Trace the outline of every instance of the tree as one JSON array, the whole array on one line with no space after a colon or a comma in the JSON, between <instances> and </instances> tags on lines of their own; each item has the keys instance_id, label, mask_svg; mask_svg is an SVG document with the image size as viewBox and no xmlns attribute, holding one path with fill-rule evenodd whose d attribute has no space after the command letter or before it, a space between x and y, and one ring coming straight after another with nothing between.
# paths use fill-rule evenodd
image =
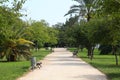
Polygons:
<instances>
[{"instance_id":1,"label":"tree","mask_svg":"<svg viewBox=\"0 0 120 80\"><path fill-rule=\"evenodd\" d=\"M52 27L48 27L47 29L49 38L48 37L48 42L47 42L49 45L49 47L52 47L56 45L58 41L57 34L58 36L58 31Z\"/></svg>"},{"instance_id":2,"label":"tree","mask_svg":"<svg viewBox=\"0 0 120 80\"><path fill-rule=\"evenodd\" d=\"M33 46L33 42L27 41L29 40L21 39L16 40L10 39L8 40L4 43L4 46L1 46L0 48L1 50L0 51L1 55L0 53L0 58L2 58L6 57L7 61L16 61L20 59L22 57L23 57L28 60L29 60L29 59L31 55L30 50L29 50L31 46L32 44Z\"/></svg>"},{"instance_id":3,"label":"tree","mask_svg":"<svg viewBox=\"0 0 120 80\"><path fill-rule=\"evenodd\" d=\"M23 44L22 45L17 43L19 39L19 38L24 37L22 36L26 33L24 32L26 28L25 22L20 19L21 15L22 16L20 12L19 11L21 10L22 6L25 2L25 0L19 0L21 1L14 0L12 5L14 6L10 7L9 7L5 5L2 5L0 7L0 23L3 23L1 24L0 25L0 38L1 36L0 45L0 57L3 58L5 56L6 57L8 61L16 61L16 59L20 57L21 53L24 53L22 54L25 58L28 58L24 56L29 55L27 54L31 52L26 52L26 50L29 51L28 48L29 48L27 44L26 46L26 42ZM1 4L3 4L3 3L5 0L1 2ZM23 40L26 41L28 40ZM17 47L22 47L20 48ZM31 41L30 43L32 43ZM6 0L7 1L9 0Z\"/></svg>"},{"instance_id":4,"label":"tree","mask_svg":"<svg viewBox=\"0 0 120 80\"><path fill-rule=\"evenodd\" d=\"M116 65L118 65L117 50L119 49L119 45L120 37L119 38L120 35L119 30L120 32L120 27L116 26L116 21L119 26L119 21L115 19L105 18L107 17L103 18L99 19L101 18L89 21L93 24L91 25L93 25L91 31L90 30L91 36L91 37L94 43L95 41L96 44L105 45L111 45L112 47L112 51L115 56L116 60Z\"/></svg>"},{"instance_id":5,"label":"tree","mask_svg":"<svg viewBox=\"0 0 120 80\"><path fill-rule=\"evenodd\" d=\"M26 30L25 38L34 42L35 44L35 48L40 48L44 46L45 44L49 44L51 46L57 43L57 39L56 35L57 37L57 32L54 28L50 27L49 27L48 23L44 20L40 20L42 21L31 21L33 22L29 23L29 26Z\"/></svg>"},{"instance_id":6,"label":"tree","mask_svg":"<svg viewBox=\"0 0 120 80\"><path fill-rule=\"evenodd\" d=\"M120 4L119 0L74 0L81 4L77 5L73 5L71 8L71 9L66 15L74 13L78 16L86 17L87 21L87 23L85 20L85 22L81 24L81 23L77 23L73 25L75 28L72 27L70 30L72 30L70 34L75 39L71 39L73 40L81 45L80 44L84 43L84 46L88 49L88 56L89 54L92 60L92 57L95 44L106 45L111 45L112 47L112 51L115 55L116 61L116 65L118 65L118 54L120 42L120 20L119 22L120 16ZM82 38L85 42L85 43L83 41L82 43ZM93 5L92 4L95 4L95 6ZM85 44L86 42L88 44ZM80 36L83 35L82 37ZM90 4L88 4L89 2ZM81 20L79 21L81 22ZM67 23L69 23L68 21ZM83 37L84 35L84 39Z\"/></svg>"},{"instance_id":7,"label":"tree","mask_svg":"<svg viewBox=\"0 0 120 80\"><path fill-rule=\"evenodd\" d=\"M105 0L100 2L103 4L100 4L101 8L99 9L101 10L100 13L102 13L102 17L106 17L105 21L107 18L107 20L109 24L105 25L108 27L109 33L106 33L110 35L108 39L107 37L108 40L106 40L106 43L108 43L112 45L112 49L114 54L115 54L116 61L116 65L118 65L118 56L117 51L119 47L118 48L120 39L119 35L120 36L119 30L120 32L120 23L119 18L120 20L120 14L119 16L120 12L120 2L117 0Z\"/></svg>"},{"instance_id":8,"label":"tree","mask_svg":"<svg viewBox=\"0 0 120 80\"><path fill-rule=\"evenodd\" d=\"M73 33L72 33L76 41L76 45L77 43L78 47L81 47L81 49L84 47L87 49L88 53L87 55L89 59L90 58L92 61L93 57L93 53L95 45L95 44L91 37L91 32L90 31L92 27L91 26L89 22L86 23L86 22L82 23L81 23L74 26L74 28ZM73 28L72 27L72 29L73 29Z\"/></svg>"},{"instance_id":9,"label":"tree","mask_svg":"<svg viewBox=\"0 0 120 80\"><path fill-rule=\"evenodd\" d=\"M61 47L63 47L67 45L66 41L66 37L65 32L66 28L63 23L58 23L52 26L58 31L57 38L58 42L56 46Z\"/></svg>"},{"instance_id":10,"label":"tree","mask_svg":"<svg viewBox=\"0 0 120 80\"><path fill-rule=\"evenodd\" d=\"M97 11L98 5L97 7L98 1L99 0L73 0L79 3L80 4L71 6L71 8L68 12L68 13L64 15L66 15L71 14L69 15L74 14L75 14L75 18L76 16L78 20L77 22L79 22L82 20L79 21L79 19L83 19L85 21L86 20L88 22L92 19L95 14L96 9ZM93 41L91 39L90 41L89 33L90 35L89 30L89 28L83 28L83 30L81 31L83 31L86 38L86 40L87 42L85 43L88 43L83 45L87 48L88 52L88 57L92 59L93 57L93 53L95 44L91 42ZM89 27L92 26L86 23L83 24L79 26L85 26ZM76 34L77 36L80 34ZM75 23L78 24L80 23Z\"/></svg>"},{"instance_id":11,"label":"tree","mask_svg":"<svg viewBox=\"0 0 120 80\"><path fill-rule=\"evenodd\" d=\"M0 2L0 6L1 5L9 0L1 0Z\"/></svg>"},{"instance_id":12,"label":"tree","mask_svg":"<svg viewBox=\"0 0 120 80\"><path fill-rule=\"evenodd\" d=\"M78 5L74 5L70 7L70 9L66 15L65 13L65 16L70 14L70 15L74 14L77 15L78 19L85 19L86 18L88 22L90 20L94 11L95 11L96 5L98 1L96 0L73 0L75 1L79 4Z\"/></svg>"},{"instance_id":13,"label":"tree","mask_svg":"<svg viewBox=\"0 0 120 80\"><path fill-rule=\"evenodd\" d=\"M110 45L100 45L99 49L100 53L100 55L104 55L109 54L112 52L112 46Z\"/></svg>"},{"instance_id":14,"label":"tree","mask_svg":"<svg viewBox=\"0 0 120 80\"><path fill-rule=\"evenodd\" d=\"M46 25L45 25L40 21L35 21L32 23L31 24L29 28L30 28L30 32L33 33L29 35L32 36L28 38L31 38L29 39L33 41L37 41L37 43L39 48L43 46L45 42L48 42L48 36L47 29Z\"/></svg>"}]
</instances>

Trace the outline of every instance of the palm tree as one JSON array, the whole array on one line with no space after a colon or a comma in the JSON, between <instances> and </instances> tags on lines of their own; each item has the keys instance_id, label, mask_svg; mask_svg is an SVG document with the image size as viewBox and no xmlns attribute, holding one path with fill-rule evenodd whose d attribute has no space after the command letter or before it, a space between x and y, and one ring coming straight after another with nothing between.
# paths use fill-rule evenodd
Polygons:
<instances>
[{"instance_id":1,"label":"palm tree","mask_svg":"<svg viewBox=\"0 0 120 80\"><path fill-rule=\"evenodd\" d=\"M33 45L33 42L23 39L16 39L14 40L11 39L7 40L4 44L4 46L1 46L0 49L0 57L1 59L5 57L6 57L7 61L14 61L18 60L22 57L23 57L28 60L31 56L30 49L31 45Z\"/></svg>"},{"instance_id":2,"label":"palm tree","mask_svg":"<svg viewBox=\"0 0 120 80\"><path fill-rule=\"evenodd\" d=\"M76 5L74 5L70 7L70 9L67 14L64 15L67 16L65 15L70 15L74 14L76 18L77 16L78 18L76 19L78 20L74 22L79 22L80 19L83 19L87 21L88 23L92 17L92 16L96 10L98 6L97 7L97 2L98 4L99 0L73 0L80 4ZM85 45L88 51L88 57L92 59L93 57L94 44L92 44L92 43L89 39L85 38L87 39L86 42L88 44L84 44L84 47ZM84 33L87 34L87 32Z\"/></svg>"},{"instance_id":3,"label":"palm tree","mask_svg":"<svg viewBox=\"0 0 120 80\"><path fill-rule=\"evenodd\" d=\"M98 0L73 0L80 4L76 5L74 5L70 7L70 9L66 15L65 13L65 16L70 14L70 15L74 14L78 16L79 18L78 19L82 18L82 19L86 17L86 18L88 22L91 18L92 11L93 13L95 10L96 2L97 4Z\"/></svg>"}]
</instances>

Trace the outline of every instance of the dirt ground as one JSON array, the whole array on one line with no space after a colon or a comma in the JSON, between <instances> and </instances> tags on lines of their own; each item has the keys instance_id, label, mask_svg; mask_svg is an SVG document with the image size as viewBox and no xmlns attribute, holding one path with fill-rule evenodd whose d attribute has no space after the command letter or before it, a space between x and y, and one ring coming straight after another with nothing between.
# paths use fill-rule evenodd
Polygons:
<instances>
[{"instance_id":1,"label":"dirt ground","mask_svg":"<svg viewBox=\"0 0 120 80\"><path fill-rule=\"evenodd\" d=\"M72 53L68 51L64 48L55 48L53 53L50 54L43 59L45 60L42 60L42 68L40 69L36 69L33 71L31 71L27 74L17 79L18 80L107 80L106 76L98 70L86 63L80 59L72 56Z\"/></svg>"}]
</instances>

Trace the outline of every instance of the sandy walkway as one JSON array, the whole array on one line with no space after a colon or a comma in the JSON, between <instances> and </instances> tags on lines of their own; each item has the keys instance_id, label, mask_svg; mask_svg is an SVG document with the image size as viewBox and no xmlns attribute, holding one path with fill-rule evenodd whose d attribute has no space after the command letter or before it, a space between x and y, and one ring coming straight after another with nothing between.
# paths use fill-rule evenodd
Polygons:
<instances>
[{"instance_id":1,"label":"sandy walkway","mask_svg":"<svg viewBox=\"0 0 120 80\"><path fill-rule=\"evenodd\" d=\"M54 50L56 51L46 57L42 62L43 63L42 66L44 66L40 69L37 69L28 73L28 74L16 80L107 80L106 77L106 76L96 69L92 67L91 66L80 59L78 58L73 58L71 52L70 52L63 48L57 48Z\"/></svg>"}]
</instances>

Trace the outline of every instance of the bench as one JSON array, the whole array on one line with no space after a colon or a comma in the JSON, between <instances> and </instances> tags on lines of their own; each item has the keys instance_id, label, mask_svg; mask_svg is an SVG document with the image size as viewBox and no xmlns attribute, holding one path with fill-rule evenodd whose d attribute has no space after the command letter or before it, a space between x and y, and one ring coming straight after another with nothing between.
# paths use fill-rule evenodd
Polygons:
<instances>
[{"instance_id":1,"label":"bench","mask_svg":"<svg viewBox=\"0 0 120 80\"><path fill-rule=\"evenodd\" d=\"M36 64L31 66L31 70L33 70L37 68L39 68L39 70L42 66L42 62L37 62Z\"/></svg>"},{"instance_id":2,"label":"bench","mask_svg":"<svg viewBox=\"0 0 120 80\"><path fill-rule=\"evenodd\" d=\"M78 53L78 50L75 50L73 53L73 57L76 57Z\"/></svg>"}]
</instances>

